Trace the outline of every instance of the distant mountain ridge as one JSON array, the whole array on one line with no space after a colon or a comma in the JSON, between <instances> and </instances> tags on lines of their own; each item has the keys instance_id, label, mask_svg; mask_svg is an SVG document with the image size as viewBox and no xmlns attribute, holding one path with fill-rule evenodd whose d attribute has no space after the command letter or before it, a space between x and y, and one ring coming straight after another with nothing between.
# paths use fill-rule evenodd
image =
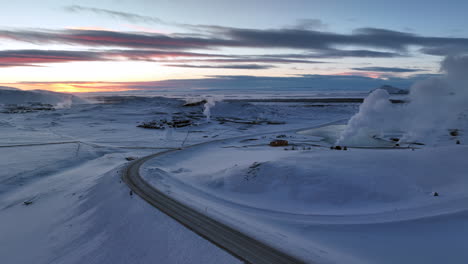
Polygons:
<instances>
[{"instance_id":1,"label":"distant mountain ridge","mask_svg":"<svg viewBox=\"0 0 468 264\"><path fill-rule=\"evenodd\" d=\"M48 91L42 90L21 90L16 88L10 87L0 86L0 104L18 104L39 103L63 106L67 105L88 103L87 101L77 96L71 94L55 92Z\"/></svg>"}]
</instances>

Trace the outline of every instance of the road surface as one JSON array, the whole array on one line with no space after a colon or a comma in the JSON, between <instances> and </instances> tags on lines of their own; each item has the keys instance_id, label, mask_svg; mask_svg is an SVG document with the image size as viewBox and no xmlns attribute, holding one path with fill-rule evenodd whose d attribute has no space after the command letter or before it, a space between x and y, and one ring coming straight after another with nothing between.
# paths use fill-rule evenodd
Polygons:
<instances>
[{"instance_id":1,"label":"road surface","mask_svg":"<svg viewBox=\"0 0 468 264\"><path fill-rule=\"evenodd\" d=\"M141 176L139 172L140 168L146 161L179 150L169 150L144 157L133 162L123 171L122 178L133 191L150 204L174 219L189 229L238 258L247 263L254 264L278 264L295 263L300 264L305 262L297 258L270 246L232 228L220 222L215 220L196 210L173 199L146 182ZM188 147L198 146L204 144L212 143L218 140L193 145Z\"/></svg>"}]
</instances>

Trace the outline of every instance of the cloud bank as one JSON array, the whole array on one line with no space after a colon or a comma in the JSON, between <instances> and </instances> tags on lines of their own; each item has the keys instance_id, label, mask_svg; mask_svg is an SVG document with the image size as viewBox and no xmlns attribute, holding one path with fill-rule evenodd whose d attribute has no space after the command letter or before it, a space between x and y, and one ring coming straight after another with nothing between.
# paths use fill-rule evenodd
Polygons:
<instances>
[{"instance_id":1,"label":"cloud bank","mask_svg":"<svg viewBox=\"0 0 468 264\"><path fill-rule=\"evenodd\" d=\"M364 71L383 72L402 73L415 72L426 71L423 69L408 68L390 67L361 67L357 68L352 68L353 70L360 71Z\"/></svg>"},{"instance_id":2,"label":"cloud bank","mask_svg":"<svg viewBox=\"0 0 468 264\"><path fill-rule=\"evenodd\" d=\"M241 28L213 25L193 25L168 22L156 17L144 16L127 12L75 5L65 7L67 12L79 14L88 13L136 23L159 24L183 28L183 33L162 34L145 32L78 29L50 30L32 29L0 29L0 39L37 45L38 49L8 50L0 50L0 68L13 67L31 67L46 66L51 63L60 63L102 61L142 61L158 63L162 66L170 67L208 69L268 70L274 68L280 68L282 64L296 64L343 63L338 59L355 58L374 58L399 59L413 56L415 52L420 54L442 56L468 52L468 38L426 36L413 33L370 27L358 28L349 33L338 33L329 31L327 25L319 19L300 19L294 25L276 28ZM343 70L342 75L358 75L376 78L390 78L397 87L400 82L407 86L408 81L416 79L425 69L382 66L383 65L366 65L366 67L353 67ZM205 84L217 83L222 86L228 80L233 83L248 82L255 87L280 83L291 81L292 86L305 87L309 85L305 80L312 82L311 86L324 85L318 74L314 77L304 75L299 79L293 77L289 78L263 80L260 78L242 79L235 77L208 78ZM328 76L332 88L337 82L350 89L355 89L360 80L358 76L349 83L342 82L346 77L336 75ZM364 79L362 86L372 89L383 81ZM68 46L70 50L45 50L48 44ZM395 77L408 75L412 78L402 81ZM306 68L293 65L287 69ZM371 88L369 83L376 83ZM189 80L192 84L198 82Z\"/></svg>"},{"instance_id":3,"label":"cloud bank","mask_svg":"<svg viewBox=\"0 0 468 264\"><path fill-rule=\"evenodd\" d=\"M468 47L468 38L427 37L410 33L373 28L360 28L349 34L342 34L312 30L294 29L254 29L218 27L215 32L207 31L204 35L198 36L186 34L164 34L133 32L122 32L98 30L59 30L55 31L19 30L15 31L9 30L0 30L0 38L36 43L54 43L100 47L106 47L113 46L131 48L166 49L177 50L228 48L285 48L316 52L324 57L337 53L341 56L346 56L349 51L336 49L337 46L354 46L372 48L388 49L389 51L406 52L409 46L420 46L422 52L434 53L433 49L438 47L457 46ZM370 56L379 52L370 50L360 50L349 53L356 57L360 51L362 56Z\"/></svg>"},{"instance_id":4,"label":"cloud bank","mask_svg":"<svg viewBox=\"0 0 468 264\"><path fill-rule=\"evenodd\" d=\"M183 64L165 64L164 66L174 67L189 68L199 68L220 69L266 69L275 68L275 66L274 65L270 65L248 64L234 64L214 65L203 65Z\"/></svg>"}]
</instances>

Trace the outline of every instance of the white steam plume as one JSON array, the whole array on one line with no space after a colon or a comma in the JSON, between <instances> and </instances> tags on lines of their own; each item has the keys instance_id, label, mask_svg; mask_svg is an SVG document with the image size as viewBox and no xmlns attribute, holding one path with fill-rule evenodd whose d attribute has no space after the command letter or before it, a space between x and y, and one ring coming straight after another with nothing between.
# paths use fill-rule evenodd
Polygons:
<instances>
[{"instance_id":1,"label":"white steam plume","mask_svg":"<svg viewBox=\"0 0 468 264\"><path fill-rule=\"evenodd\" d=\"M401 142L415 141L431 143L438 137L447 133L448 129L467 129L468 97L468 55L448 56L441 62L441 69L445 74L441 77L437 77L416 83L410 88L409 103L402 105L392 105L389 101L389 94L379 89L371 93L361 105L358 113L350 119L347 127L337 142L340 145L358 145L367 142L370 136L379 136L385 132L402 131L403 135Z\"/></svg>"},{"instance_id":2,"label":"white steam plume","mask_svg":"<svg viewBox=\"0 0 468 264\"><path fill-rule=\"evenodd\" d=\"M208 121L210 121L211 117L211 110L215 105L217 100L218 101L222 101L222 98L209 97L205 97L206 103L204 104L204 108L203 113Z\"/></svg>"},{"instance_id":3,"label":"white steam plume","mask_svg":"<svg viewBox=\"0 0 468 264\"><path fill-rule=\"evenodd\" d=\"M359 108L359 112L350 119L346 128L341 135L341 136L337 143L339 145L360 145L367 141L367 143L372 136L381 136L384 132L397 129L394 125L398 123L398 117L397 108L393 106L389 100L390 96L386 90L381 89L377 89L370 94L364 101Z\"/></svg>"}]
</instances>

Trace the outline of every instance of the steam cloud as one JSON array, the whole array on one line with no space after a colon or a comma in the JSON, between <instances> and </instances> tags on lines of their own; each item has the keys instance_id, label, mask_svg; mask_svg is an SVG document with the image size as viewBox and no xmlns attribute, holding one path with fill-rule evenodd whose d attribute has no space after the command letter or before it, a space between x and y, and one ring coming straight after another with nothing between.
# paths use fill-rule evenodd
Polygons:
<instances>
[{"instance_id":1,"label":"steam cloud","mask_svg":"<svg viewBox=\"0 0 468 264\"><path fill-rule=\"evenodd\" d=\"M215 106L215 98L211 97L206 97L205 100L207 101L204 105L204 109L203 113L206 117L207 121L210 121L211 117L211 108Z\"/></svg>"},{"instance_id":2,"label":"steam cloud","mask_svg":"<svg viewBox=\"0 0 468 264\"><path fill-rule=\"evenodd\" d=\"M409 103L402 105L392 105L389 101L390 96L385 90L379 89L372 92L364 101L356 115L351 118L345 130L336 144L341 145L356 145L365 144L373 136L382 136L386 133L392 133L399 131L403 135L399 142L417 142L432 143L440 136L446 134L448 129L462 129L467 128L468 98L468 55L447 56L441 63L441 70L445 73L443 77L433 78L416 83L410 88Z\"/></svg>"}]
</instances>

